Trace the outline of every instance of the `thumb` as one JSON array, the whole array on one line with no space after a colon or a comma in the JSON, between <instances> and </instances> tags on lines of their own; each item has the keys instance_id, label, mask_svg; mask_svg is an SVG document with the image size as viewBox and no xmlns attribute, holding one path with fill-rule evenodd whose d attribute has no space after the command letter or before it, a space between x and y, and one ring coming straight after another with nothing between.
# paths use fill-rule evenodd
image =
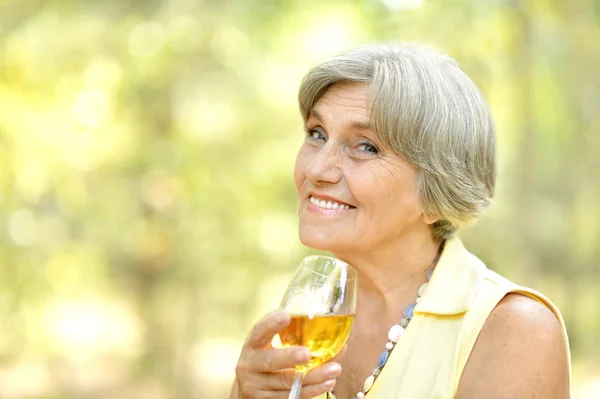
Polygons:
<instances>
[{"instance_id":1,"label":"thumb","mask_svg":"<svg viewBox=\"0 0 600 399\"><path fill-rule=\"evenodd\" d=\"M288 326L291 320L290 316L286 312L278 310L266 316L256 324L247 342L249 346L255 349L263 349L268 346L275 335L283 329Z\"/></svg>"}]
</instances>

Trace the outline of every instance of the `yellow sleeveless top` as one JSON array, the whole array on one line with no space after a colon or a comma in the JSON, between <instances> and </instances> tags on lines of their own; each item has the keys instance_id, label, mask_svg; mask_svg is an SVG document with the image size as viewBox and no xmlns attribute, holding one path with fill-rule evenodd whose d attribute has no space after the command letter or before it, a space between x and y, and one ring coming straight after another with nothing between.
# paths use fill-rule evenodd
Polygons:
<instances>
[{"instance_id":1,"label":"yellow sleeveless top","mask_svg":"<svg viewBox=\"0 0 600 399\"><path fill-rule=\"evenodd\" d=\"M509 293L519 293L537 300L553 311L563 328L565 343L569 354L567 335L563 320L557 308L541 294L531 289L517 285L487 268L480 260L466 250L458 237L447 240L444 249L428 285L414 311L414 316L389 358L372 388L366 395L366 399L446 399L455 397L462 372L477 338L488 316L502 298ZM328 394L317 397L321 399L326 399Z\"/></svg>"}]
</instances>

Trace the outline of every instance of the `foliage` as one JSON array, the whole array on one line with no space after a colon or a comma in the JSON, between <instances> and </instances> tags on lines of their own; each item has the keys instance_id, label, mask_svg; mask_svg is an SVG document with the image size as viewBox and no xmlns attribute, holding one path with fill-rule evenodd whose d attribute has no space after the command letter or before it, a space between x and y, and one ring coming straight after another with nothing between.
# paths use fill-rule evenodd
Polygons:
<instances>
[{"instance_id":1,"label":"foliage","mask_svg":"<svg viewBox=\"0 0 600 399\"><path fill-rule=\"evenodd\" d=\"M597 394L599 375L592 365L600 359L600 295L597 291L600 224L600 140L598 136L600 97L600 6L596 0L574 0L567 2L506 0L447 2L396 0L273 2L252 0L210 1L36 1L0 2L0 393L4 398L225 398L240 345L247 330L264 311L276 305L293 267L307 251L297 241L292 171L295 153L303 135L295 95L302 75L318 60L359 43L383 40L416 40L440 47L456 58L487 96L498 126L500 171L496 205L482 221L462 234L470 249L507 277L543 291L561 307L569 328L575 366L575 397Z\"/></svg>"}]
</instances>

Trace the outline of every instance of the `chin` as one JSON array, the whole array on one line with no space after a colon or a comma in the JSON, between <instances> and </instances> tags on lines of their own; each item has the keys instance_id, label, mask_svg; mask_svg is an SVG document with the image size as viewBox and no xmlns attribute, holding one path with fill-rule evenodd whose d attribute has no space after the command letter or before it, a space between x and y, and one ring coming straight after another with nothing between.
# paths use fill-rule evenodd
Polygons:
<instances>
[{"instance_id":1,"label":"chin","mask_svg":"<svg viewBox=\"0 0 600 399\"><path fill-rule=\"evenodd\" d=\"M301 226L300 228L299 237L302 244L313 249L323 251L332 252L336 252L340 250L342 246L340 240L318 229L310 228L304 228Z\"/></svg>"},{"instance_id":2,"label":"chin","mask_svg":"<svg viewBox=\"0 0 600 399\"><path fill-rule=\"evenodd\" d=\"M327 243L320 240L316 239L313 237L303 238L301 235L300 240L303 245L316 250L325 251L331 251L330 247Z\"/></svg>"}]
</instances>

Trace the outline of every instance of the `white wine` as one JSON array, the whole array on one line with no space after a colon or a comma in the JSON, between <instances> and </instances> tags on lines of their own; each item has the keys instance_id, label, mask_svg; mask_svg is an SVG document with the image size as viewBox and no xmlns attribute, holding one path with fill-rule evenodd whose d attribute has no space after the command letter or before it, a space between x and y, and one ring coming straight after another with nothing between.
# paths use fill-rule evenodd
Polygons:
<instances>
[{"instance_id":1,"label":"white wine","mask_svg":"<svg viewBox=\"0 0 600 399\"><path fill-rule=\"evenodd\" d=\"M328 314L320 315L291 315L291 323L287 328L279 333L280 338L284 347L299 345L306 346L309 350L312 357L308 364L296 367L298 371L307 371L327 361L336 356L345 344L352 330L354 319L354 315L342 314Z\"/></svg>"},{"instance_id":2,"label":"white wine","mask_svg":"<svg viewBox=\"0 0 600 399\"><path fill-rule=\"evenodd\" d=\"M290 325L278 334L280 342L284 347L297 346L306 346L312 355L307 364L296 366L295 378L289 394L288 399L299 399L304 374L309 370L327 362L338 354L345 344L352 330L355 318L356 306L357 274L355 270L349 265L339 260L329 257L316 255L304 258L296 272L282 299L280 308L292 316Z\"/></svg>"}]
</instances>

